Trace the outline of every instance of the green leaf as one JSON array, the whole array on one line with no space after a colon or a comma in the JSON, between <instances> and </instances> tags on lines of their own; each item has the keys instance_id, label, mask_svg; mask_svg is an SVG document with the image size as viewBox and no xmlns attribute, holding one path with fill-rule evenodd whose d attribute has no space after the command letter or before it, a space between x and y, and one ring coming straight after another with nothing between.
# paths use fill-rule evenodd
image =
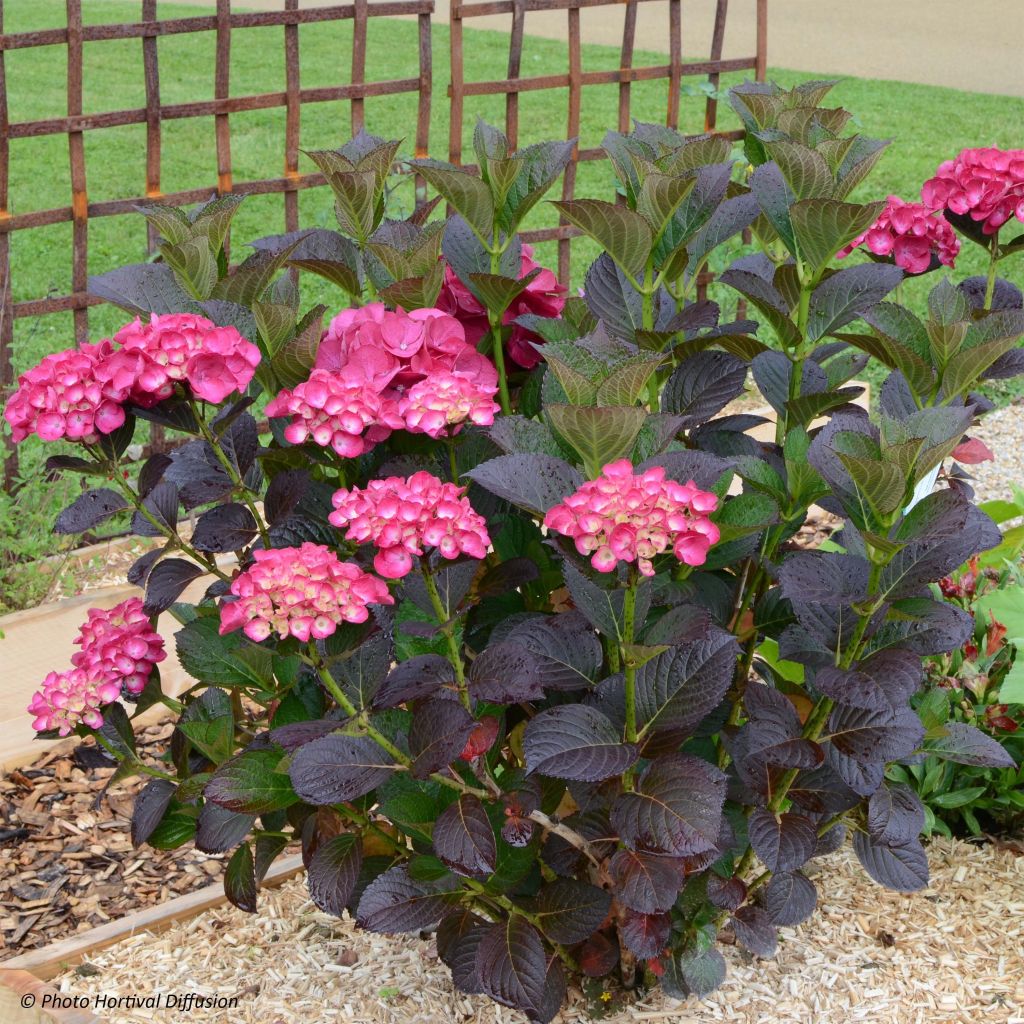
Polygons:
<instances>
[{"instance_id":1,"label":"green leaf","mask_svg":"<svg viewBox=\"0 0 1024 1024\"><path fill-rule=\"evenodd\" d=\"M635 279L642 274L653 246L654 237L648 222L639 214L627 208L600 200L583 199L556 202L552 203L566 219L596 241L625 272Z\"/></svg>"},{"instance_id":2,"label":"green leaf","mask_svg":"<svg viewBox=\"0 0 1024 1024\"><path fill-rule=\"evenodd\" d=\"M142 214L148 222L165 242L175 245L179 245L189 239L192 235L191 223L185 211L167 204L151 202L143 202L134 205L133 209Z\"/></svg>"},{"instance_id":3,"label":"green leaf","mask_svg":"<svg viewBox=\"0 0 1024 1024\"><path fill-rule=\"evenodd\" d=\"M951 791L930 797L930 803L941 808L950 809L961 807L974 801L986 792L987 786L977 786Z\"/></svg>"},{"instance_id":4,"label":"green leaf","mask_svg":"<svg viewBox=\"0 0 1024 1024\"><path fill-rule=\"evenodd\" d=\"M651 172L644 179L637 198L637 212L646 219L653 231L655 238L660 236L680 205L693 190L697 180L696 177L686 177L672 176Z\"/></svg>"},{"instance_id":5,"label":"green leaf","mask_svg":"<svg viewBox=\"0 0 1024 1024\"><path fill-rule=\"evenodd\" d=\"M373 171L348 171L329 174L328 181L335 196L335 212L338 223L344 233L361 243L365 243L374 230L375 224L377 176Z\"/></svg>"},{"instance_id":6,"label":"green leaf","mask_svg":"<svg viewBox=\"0 0 1024 1024\"><path fill-rule=\"evenodd\" d=\"M822 270L842 247L871 227L885 206L883 202L860 205L820 198L797 201L791 208L789 212L800 256L811 265L816 272Z\"/></svg>"},{"instance_id":7,"label":"green leaf","mask_svg":"<svg viewBox=\"0 0 1024 1024\"><path fill-rule=\"evenodd\" d=\"M217 261L206 238L201 236L175 245L165 244L160 247L162 257L192 297L202 300L210 297L218 278Z\"/></svg>"},{"instance_id":8,"label":"green leaf","mask_svg":"<svg viewBox=\"0 0 1024 1024\"><path fill-rule=\"evenodd\" d=\"M427 181L467 222L481 241L491 245L494 222L494 206L490 189L479 177L442 162L429 159L413 161L414 166Z\"/></svg>"},{"instance_id":9,"label":"green leaf","mask_svg":"<svg viewBox=\"0 0 1024 1024\"><path fill-rule=\"evenodd\" d=\"M852 401L863 393L863 387L850 387L835 390L804 395L786 401L787 423L807 425L816 417L829 410Z\"/></svg>"},{"instance_id":10,"label":"green leaf","mask_svg":"<svg viewBox=\"0 0 1024 1024\"><path fill-rule=\"evenodd\" d=\"M570 404L578 406L593 405L596 399L598 386L592 375L583 373L563 360L551 350L554 346L546 345L544 354L546 363L562 388Z\"/></svg>"},{"instance_id":11,"label":"green leaf","mask_svg":"<svg viewBox=\"0 0 1024 1024\"><path fill-rule=\"evenodd\" d=\"M239 813L258 815L291 806L298 801L288 774L277 770L283 759L282 752L277 748L246 750L222 764L207 784L204 791L205 798L226 809Z\"/></svg>"},{"instance_id":12,"label":"green leaf","mask_svg":"<svg viewBox=\"0 0 1024 1024\"><path fill-rule=\"evenodd\" d=\"M837 452L838 456L849 473L857 489L877 513L884 516L894 511L903 503L906 489L906 477L898 466Z\"/></svg>"},{"instance_id":13,"label":"green leaf","mask_svg":"<svg viewBox=\"0 0 1024 1024\"><path fill-rule=\"evenodd\" d=\"M295 310L286 305L258 301L253 304L252 312L269 357L273 358L281 346L294 331L296 315Z\"/></svg>"},{"instance_id":14,"label":"green leaf","mask_svg":"<svg viewBox=\"0 0 1024 1024\"><path fill-rule=\"evenodd\" d=\"M283 387L291 388L307 379L314 364L322 333L322 321L326 306L318 305L307 313L297 327L295 336L289 340L271 362L271 368Z\"/></svg>"},{"instance_id":15,"label":"green leaf","mask_svg":"<svg viewBox=\"0 0 1024 1024\"><path fill-rule=\"evenodd\" d=\"M834 187L834 180L827 162L821 154L799 143L787 141L780 141L765 144L765 149L778 166L787 184L792 191L797 200L830 197Z\"/></svg>"},{"instance_id":16,"label":"green leaf","mask_svg":"<svg viewBox=\"0 0 1024 1024\"><path fill-rule=\"evenodd\" d=\"M555 429L580 455L591 478L596 478L605 464L628 455L647 416L646 410L638 407L581 407L566 405L553 405L545 409Z\"/></svg>"},{"instance_id":17,"label":"green leaf","mask_svg":"<svg viewBox=\"0 0 1024 1024\"><path fill-rule=\"evenodd\" d=\"M251 643L238 631L221 636L219 632L219 619L215 616L203 616L192 621L175 634L177 654L182 667L199 682L209 685L256 687L263 691L273 687L272 658L268 650Z\"/></svg>"},{"instance_id":18,"label":"green leaf","mask_svg":"<svg viewBox=\"0 0 1024 1024\"><path fill-rule=\"evenodd\" d=\"M284 265L299 242L297 240L277 251L259 250L247 259L228 276L219 280L211 293L211 298L220 299L251 308L254 302L262 296L274 277Z\"/></svg>"},{"instance_id":19,"label":"green leaf","mask_svg":"<svg viewBox=\"0 0 1024 1024\"><path fill-rule=\"evenodd\" d=\"M230 698L224 691L214 687L208 687L197 699L187 706L178 723L179 730L187 737L194 747L216 764L226 761L234 752L234 717Z\"/></svg>"},{"instance_id":20,"label":"green leaf","mask_svg":"<svg viewBox=\"0 0 1024 1024\"><path fill-rule=\"evenodd\" d=\"M488 310L494 313L504 314L516 297L521 294L540 272L540 267L521 278L517 279L495 274L483 273L473 273L468 276L476 293Z\"/></svg>"},{"instance_id":21,"label":"green leaf","mask_svg":"<svg viewBox=\"0 0 1024 1024\"><path fill-rule=\"evenodd\" d=\"M664 361L665 357L660 355L650 356L639 355L618 366L600 385L597 390L597 404L604 406L625 406L635 404L644 390L650 378Z\"/></svg>"},{"instance_id":22,"label":"green leaf","mask_svg":"<svg viewBox=\"0 0 1024 1024\"><path fill-rule=\"evenodd\" d=\"M969 390L992 364L1001 356L1016 347L1018 340L1015 336L988 342L969 349L961 350L949 360L945 367L942 378L942 386L945 396L950 397L962 394Z\"/></svg>"},{"instance_id":23,"label":"green leaf","mask_svg":"<svg viewBox=\"0 0 1024 1024\"><path fill-rule=\"evenodd\" d=\"M435 305L443 283L444 264L438 260L427 275L402 279L380 290L380 296L390 304L408 309L430 308Z\"/></svg>"}]
</instances>

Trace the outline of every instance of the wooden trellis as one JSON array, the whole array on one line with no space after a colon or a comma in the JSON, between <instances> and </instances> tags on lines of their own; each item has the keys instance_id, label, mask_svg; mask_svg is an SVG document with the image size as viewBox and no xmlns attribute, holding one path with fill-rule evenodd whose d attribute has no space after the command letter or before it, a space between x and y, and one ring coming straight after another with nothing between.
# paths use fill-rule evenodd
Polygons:
<instances>
[{"instance_id":1,"label":"wooden trellis","mask_svg":"<svg viewBox=\"0 0 1024 1024\"><path fill-rule=\"evenodd\" d=\"M283 0L277 11L232 12L230 0L216 0L213 12L186 17L158 18L156 0L141 0L139 21L114 24L82 24L83 0L66 0L66 25L60 28L5 34L0 0L0 404L13 386L14 321L30 317L71 312L77 344L88 340L88 307L98 302L86 292L89 273L89 221L130 212L139 201L158 199L174 204L195 203L217 194L283 194L285 231L298 229L298 192L326 184L323 174L299 172L300 118L303 104L342 100L349 101L353 133L365 125L365 98L400 93L418 94L415 140L416 156L428 156L432 85L431 34L434 0L358 0L334 6L299 8L299 0ZM684 64L681 47L682 0L451 0L450 159L460 161L462 128L467 96L505 93L507 131L513 142L518 134L518 97L521 92L568 87L567 139L578 134L584 86L600 83L619 84L619 129L629 129L631 83L659 78L667 80L667 124L678 123L680 82L684 76L706 76L716 85L721 72L747 69L764 78L767 0L739 0L757 7L757 55L745 59L721 59L728 0L716 0L716 21L708 60ZM67 116L10 123L4 57L7 50L57 46L67 48ZM10 210L10 139L67 135L71 192L68 206L29 211ZM13 301L10 243L12 232L71 222L71 294ZM145 107L83 113L83 46L88 41L140 39L145 92ZM145 193L96 202L89 199L84 133L131 124L146 125ZM164 121L213 117L215 122L216 177L202 187L167 193L161 192L161 140ZM158 41L161 37L200 32L215 33L214 99L172 104L161 102ZM284 174L278 177L237 181L232 164L231 115L241 112L285 107ZM242 29L280 25L285 59L285 90L241 96L231 95L230 62L232 43L245 38ZM299 25L351 21L354 36L348 79L326 87L301 87ZM414 16L418 22L418 74L414 78L367 81L367 26L371 17ZM465 82L463 59L463 23L468 18L495 13L512 15L507 80L486 82ZM568 17L569 70L565 73L523 78L519 73L529 12L564 8ZM620 68L606 71L582 71L580 15L615 3L626 8ZM637 8L641 2L665 5L670 44L668 63L650 67L632 67ZM563 225L528 235L533 240L558 239L560 275L567 280L571 227ZM563 196L573 196L577 161L600 158L601 150L579 150L564 176ZM5 485L11 488L18 467L13 451L5 462ZM715 127L715 102L707 101L707 127Z\"/></svg>"}]
</instances>

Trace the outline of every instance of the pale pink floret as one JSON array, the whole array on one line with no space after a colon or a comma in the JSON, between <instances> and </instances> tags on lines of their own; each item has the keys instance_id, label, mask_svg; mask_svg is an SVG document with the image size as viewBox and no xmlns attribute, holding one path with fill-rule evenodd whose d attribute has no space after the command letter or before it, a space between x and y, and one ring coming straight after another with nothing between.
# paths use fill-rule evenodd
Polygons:
<instances>
[{"instance_id":1,"label":"pale pink floret","mask_svg":"<svg viewBox=\"0 0 1024 1024\"><path fill-rule=\"evenodd\" d=\"M550 318L559 318L566 302L566 290L550 270L543 268L534 260L532 247L524 244L521 250L519 278L524 277L535 269L540 271L513 301L503 316L503 325L512 325L511 333L505 344L508 357L519 366L529 369L539 364L541 357L534 345L543 341L540 336L515 322L518 317L528 313ZM439 308L458 319L465 329L467 341L476 346L490 328L486 308L458 277L450 267L446 265L444 280L437 302Z\"/></svg>"},{"instance_id":2,"label":"pale pink floret","mask_svg":"<svg viewBox=\"0 0 1024 1024\"><path fill-rule=\"evenodd\" d=\"M34 433L46 441L64 439L95 444L101 434L110 434L126 421L122 406L128 390L105 379L98 369L112 354L112 346L108 339L94 345L90 344L46 356L39 364L19 377L18 387L7 403L4 415L12 429L12 440L17 443Z\"/></svg>"},{"instance_id":3,"label":"pale pink floret","mask_svg":"<svg viewBox=\"0 0 1024 1024\"><path fill-rule=\"evenodd\" d=\"M139 598L133 597L108 610L93 608L88 611L87 621L81 626L78 637L74 642L82 648L72 656L72 664L87 673L89 677L113 682L129 694L138 695L143 691L155 665L167 658L163 638L154 630Z\"/></svg>"},{"instance_id":4,"label":"pale pink floret","mask_svg":"<svg viewBox=\"0 0 1024 1024\"><path fill-rule=\"evenodd\" d=\"M399 411L407 430L414 433L424 433L436 439L453 435L468 421L479 426L492 425L500 407L492 398L498 390L497 383L489 384L477 378L454 373L439 373L428 377L413 386L400 400Z\"/></svg>"},{"instance_id":5,"label":"pale pink floret","mask_svg":"<svg viewBox=\"0 0 1024 1024\"><path fill-rule=\"evenodd\" d=\"M239 600L222 603L220 611L220 634L241 628L251 640L259 642L274 634L283 639L293 636L304 642L330 636L341 622L362 623L369 617L368 605L395 603L385 583L352 563L340 561L335 553L326 547L308 542L297 548L258 549L253 552L254 564L231 582L231 592Z\"/></svg>"},{"instance_id":6,"label":"pale pink floret","mask_svg":"<svg viewBox=\"0 0 1024 1024\"><path fill-rule=\"evenodd\" d=\"M652 559L670 549L678 560L692 566L704 564L710 546L719 540L719 529L706 516L718 507L715 494L698 489L692 480L685 484L666 479L664 469L658 466L637 475L628 459L604 465L600 478L585 483L572 495L548 511L543 524L549 529L571 538L580 554L590 557L592 566L600 572L612 572L620 562L636 562L640 573L646 576L654 575Z\"/></svg>"},{"instance_id":7,"label":"pale pink floret","mask_svg":"<svg viewBox=\"0 0 1024 1024\"><path fill-rule=\"evenodd\" d=\"M187 383L197 397L215 404L222 402L232 393L244 393L260 360L260 350L231 326L219 327L206 318L192 314L152 314L148 323L137 318L119 331L113 340L121 347L104 366L104 374L113 384L128 391L131 401L146 409L171 396L177 384Z\"/></svg>"},{"instance_id":8,"label":"pale pink floret","mask_svg":"<svg viewBox=\"0 0 1024 1024\"><path fill-rule=\"evenodd\" d=\"M1003 150L993 147L964 149L955 159L943 162L932 177L922 186L922 200L929 209L946 209L958 215L967 215L982 224L983 234L992 234L1013 217L1024 223L1024 149Z\"/></svg>"},{"instance_id":9,"label":"pale pink floret","mask_svg":"<svg viewBox=\"0 0 1024 1024\"><path fill-rule=\"evenodd\" d=\"M352 458L368 452L377 443L387 438L393 429L404 425L394 400L383 396L363 382L348 379L343 373L314 368L309 379L290 390L284 390L268 403L266 410L268 416L290 416L291 420L283 434L291 444L301 444L308 439L322 447L331 447L341 457Z\"/></svg>"},{"instance_id":10,"label":"pale pink floret","mask_svg":"<svg viewBox=\"0 0 1024 1024\"><path fill-rule=\"evenodd\" d=\"M57 729L60 736L67 736L80 723L94 729L100 728L104 724L100 708L117 700L121 692L120 684L106 679L92 677L84 670L76 668L61 673L51 672L45 677L40 690L34 694L27 709L34 717L32 727L39 732Z\"/></svg>"},{"instance_id":11,"label":"pale pink floret","mask_svg":"<svg viewBox=\"0 0 1024 1024\"><path fill-rule=\"evenodd\" d=\"M894 263L911 274L920 274L930 269L933 253L941 264L953 267L960 248L960 242L950 224L932 209L920 203L906 203L896 196L890 195L884 210L871 228L856 238L836 255L841 259L862 245L876 256L892 257Z\"/></svg>"},{"instance_id":12,"label":"pale pink floret","mask_svg":"<svg viewBox=\"0 0 1024 1024\"><path fill-rule=\"evenodd\" d=\"M463 554L476 558L484 558L490 543L485 520L473 509L465 495L465 488L442 481L424 470L407 478L395 477L370 481L366 487L335 491L332 499L335 509L327 518L338 528L348 528L346 538L357 543L373 543L378 549L373 566L381 576L393 579L404 577L413 568L412 556L422 556L427 548L436 548L444 558L453 559Z\"/></svg>"}]
</instances>

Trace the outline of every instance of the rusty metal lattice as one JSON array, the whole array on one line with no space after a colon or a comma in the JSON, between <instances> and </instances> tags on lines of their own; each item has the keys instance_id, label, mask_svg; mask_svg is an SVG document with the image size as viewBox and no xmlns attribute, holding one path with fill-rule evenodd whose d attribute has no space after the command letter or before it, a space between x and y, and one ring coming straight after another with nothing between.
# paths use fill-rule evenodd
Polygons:
<instances>
[{"instance_id":1,"label":"rusty metal lattice","mask_svg":"<svg viewBox=\"0 0 1024 1024\"><path fill-rule=\"evenodd\" d=\"M682 62L682 0L451 0L451 59L449 161L461 163L464 115L467 97L502 94L506 97L505 132L513 146L519 145L519 95L533 90L568 89L566 139L579 137L582 99L585 86L618 84L618 131L625 133L631 128L631 85L635 82L665 79L667 84L665 124L676 129L679 123L681 80L688 76L706 76L717 89L722 72L752 70L759 81L765 76L767 44L767 0L756 0L756 52L748 57L726 59L722 57L729 0L717 0L708 60ZM467 19L497 14L510 14L509 51L506 79L468 82L464 76L463 25ZM568 66L567 72L524 77L521 72L527 16L530 12L565 10L567 18ZM612 7L625 8L619 68L599 70L582 69L581 11ZM670 56L666 64L637 67L633 66L638 8L643 3L665 6ZM523 232L526 241L558 240L559 279L569 280L571 238L580 233L562 219L559 226ZM606 158L602 149L578 147L563 177L562 199L574 198L578 162ZM705 112L705 131L715 130L718 102L708 97ZM741 138L742 130L723 134Z\"/></svg>"},{"instance_id":2,"label":"rusty metal lattice","mask_svg":"<svg viewBox=\"0 0 1024 1024\"><path fill-rule=\"evenodd\" d=\"M333 6L299 8L299 0L281 0L281 10L232 12L230 0L215 0L214 12L185 17L159 18L156 0L141 0L139 21L113 24L83 24L83 0L66 0L66 26L59 28L5 34L0 0L0 403L13 385L14 321L24 318L71 312L77 344L88 340L88 308L98 301L87 294L89 268L89 221L130 212L143 198L182 204L203 201L213 193L283 194L285 231L299 229L298 192L326 184L322 174L299 172L301 106L326 101L349 101L352 132L364 127L366 98L402 93L418 94L415 134L416 156L428 156L432 82L431 43L433 0L358 0ZM721 72L750 69L761 79L765 69L767 0L755 0L757 12L757 54L747 59L721 59L728 0L717 0L714 32L708 61L682 62L680 0L450 0L450 159L460 163L462 130L467 96L506 94L506 130L514 143L519 133L519 94L540 89L569 88L566 138L578 135L584 87L602 82L619 84L619 128L629 130L631 84L640 81L665 78L668 90L666 123L678 123L680 86L683 76L706 76L716 85ZM10 123L4 57L6 51L49 46L67 47L67 116ZM64 135L68 138L71 198L68 206L22 212L10 209L10 139ZM13 232L71 222L71 294L13 301L10 243ZM85 42L140 39L146 106L93 113L83 112L83 50ZM145 124L145 193L100 201L89 201L84 133L132 124ZM208 117L214 120L216 179L203 187L167 193L161 191L161 127L168 121ZM200 32L215 33L214 99L173 104L161 102L158 41L161 37ZM284 107L284 174L279 177L237 181L232 168L231 114ZM285 90L241 96L231 96L230 64L232 41L245 36L237 30L276 26L282 29L285 64ZM298 29L303 24L349 21L353 27L350 79L326 87L302 88ZM414 16L418 23L418 74L413 78L367 81L367 26L370 18ZM501 81L465 81L463 57L463 22L484 14L511 14L508 78ZM521 64L528 13L550 9L567 11L570 68L565 73L523 78ZM582 70L580 14L612 4L626 8L620 68L604 71ZM670 50L667 64L633 68L637 5L655 2L667 4ZM568 279L570 226L564 225L528 234L530 240L558 239L560 277ZM600 158L602 152L590 149L577 152L564 177L563 197L574 195L577 161ZM5 485L11 488L18 468L13 452L5 460ZM707 101L707 127L715 127L715 102ZM148 242L151 252L156 242L151 229Z\"/></svg>"}]
</instances>

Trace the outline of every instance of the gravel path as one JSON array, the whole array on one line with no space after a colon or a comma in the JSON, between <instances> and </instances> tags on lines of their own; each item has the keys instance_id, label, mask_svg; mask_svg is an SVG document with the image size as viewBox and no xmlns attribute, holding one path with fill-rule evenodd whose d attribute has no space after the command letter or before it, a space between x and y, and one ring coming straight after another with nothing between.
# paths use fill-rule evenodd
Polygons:
<instances>
[{"instance_id":1,"label":"gravel path","mask_svg":"<svg viewBox=\"0 0 1024 1024\"><path fill-rule=\"evenodd\" d=\"M603 1018L609 1024L708 1024L725 1021L740 1024L883 1024L1020 1024L1024 1019L1024 982L1019 959L1024 943L1024 849L1015 844L981 846L941 840L929 845L932 885L921 893L903 896L872 884L847 850L822 862L818 875L819 908L807 924L784 930L777 956L758 962L736 947L723 947L730 968L726 984L706 1001L672 1001L655 992L635 1002L615 992ZM260 893L260 913L251 917L231 908L211 910L156 937L138 935L94 955L87 967L66 973L52 983L64 992L86 996L195 992L218 996L238 995L237 1008L202 1013L213 1024L522 1024L526 1018L481 998L457 994L430 938L373 935L318 912L308 899L303 878L296 878L275 891ZM189 1014L148 1011L117 1013L116 1024L186 1024ZM589 1024L593 1020L580 992L570 992L570 1002L554 1024Z\"/></svg>"},{"instance_id":2,"label":"gravel path","mask_svg":"<svg viewBox=\"0 0 1024 1024\"><path fill-rule=\"evenodd\" d=\"M975 487L977 500L1012 499L1012 486L1024 487L1024 405L1012 404L988 414L983 420L980 427L971 430L970 435L984 441L995 455L995 460L972 467L971 472L976 479Z\"/></svg>"}]
</instances>

